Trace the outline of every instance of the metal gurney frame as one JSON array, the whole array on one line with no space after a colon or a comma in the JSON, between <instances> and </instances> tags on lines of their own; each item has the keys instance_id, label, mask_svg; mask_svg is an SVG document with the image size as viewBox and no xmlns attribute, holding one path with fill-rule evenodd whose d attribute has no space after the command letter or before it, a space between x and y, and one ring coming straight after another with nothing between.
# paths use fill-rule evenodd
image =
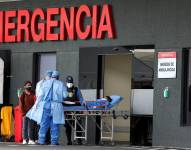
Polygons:
<instances>
[{"instance_id":1,"label":"metal gurney frame","mask_svg":"<svg viewBox=\"0 0 191 150\"><path fill-rule=\"evenodd\" d=\"M69 120L73 120L74 122L74 127L71 123L70 126L72 127L73 131L74 141L76 141L78 139L84 139L84 143L82 144L87 144L88 128L88 119L90 116L95 123L97 127L100 131L100 144L102 144L104 140L108 140L111 141L112 144L114 144L114 119L116 119L118 117L122 117L126 120L129 116L129 111L121 110L120 111L103 109L97 110L91 109L93 110L89 110L81 108L82 109L80 109L75 111L73 110L67 109L69 110L65 110L65 112L71 112L67 114L66 115L66 121ZM94 117L99 116L100 118L100 125L98 124L94 118ZM109 125L108 122L104 121L104 118L108 118L111 119ZM83 122L79 121L79 117L80 119L84 118L86 120ZM78 133L82 133L80 137ZM80 108L81 107L77 106L78 107ZM68 118L70 119L67 119Z\"/></svg>"}]
</instances>

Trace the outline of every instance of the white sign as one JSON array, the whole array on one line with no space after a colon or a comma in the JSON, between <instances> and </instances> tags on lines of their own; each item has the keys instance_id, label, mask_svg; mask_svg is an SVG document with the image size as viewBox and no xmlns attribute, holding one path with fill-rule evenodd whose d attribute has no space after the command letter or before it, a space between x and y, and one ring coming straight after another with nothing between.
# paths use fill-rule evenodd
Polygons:
<instances>
[{"instance_id":1,"label":"white sign","mask_svg":"<svg viewBox=\"0 0 191 150\"><path fill-rule=\"evenodd\" d=\"M176 78L176 52L159 52L158 55L158 78Z\"/></svg>"}]
</instances>

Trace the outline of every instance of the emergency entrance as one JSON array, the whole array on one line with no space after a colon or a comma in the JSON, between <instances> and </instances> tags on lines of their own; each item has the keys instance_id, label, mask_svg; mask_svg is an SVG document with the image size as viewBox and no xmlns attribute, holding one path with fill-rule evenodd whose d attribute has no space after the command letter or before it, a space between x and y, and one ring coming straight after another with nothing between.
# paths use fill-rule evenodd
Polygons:
<instances>
[{"instance_id":1,"label":"emergency entrance","mask_svg":"<svg viewBox=\"0 0 191 150\"><path fill-rule=\"evenodd\" d=\"M35 78L35 82L37 82L45 77L44 76L44 75L47 70L56 70L56 53L36 53L35 56L36 66L35 71L36 75Z\"/></svg>"},{"instance_id":2,"label":"emergency entrance","mask_svg":"<svg viewBox=\"0 0 191 150\"><path fill-rule=\"evenodd\" d=\"M79 68L80 72L79 77L79 84L82 90L83 95L85 99L95 99L111 95L119 95L123 97L122 101L114 110L117 117L114 121L114 141L121 143L130 143L134 145L152 145L152 126L153 104L153 83L154 73L153 69L154 63L154 49L148 48L143 49L139 48L119 47L106 47L104 48L86 48L80 50L80 64ZM98 131L100 131L93 125L90 126L95 128L96 138L92 137L98 144L101 136Z\"/></svg>"}]
</instances>

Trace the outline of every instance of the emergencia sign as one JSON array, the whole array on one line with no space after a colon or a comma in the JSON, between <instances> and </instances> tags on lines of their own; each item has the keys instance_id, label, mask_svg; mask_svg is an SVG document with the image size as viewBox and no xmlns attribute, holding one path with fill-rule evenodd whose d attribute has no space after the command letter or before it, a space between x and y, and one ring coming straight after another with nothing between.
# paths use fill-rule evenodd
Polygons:
<instances>
[{"instance_id":1,"label":"emergencia sign","mask_svg":"<svg viewBox=\"0 0 191 150\"><path fill-rule=\"evenodd\" d=\"M12 43L21 42L26 42L33 41L37 42L46 41L56 41L75 40L79 39L81 40L85 40L90 38L95 39L104 39L105 37L110 39L114 39L115 37L112 7L108 3L101 6L96 5L90 6L84 4L77 7L63 8L45 8L47 9L38 8L31 10L24 9L22 10L16 10L0 11L0 43L5 42L5 43L14 42Z\"/></svg>"}]
</instances>

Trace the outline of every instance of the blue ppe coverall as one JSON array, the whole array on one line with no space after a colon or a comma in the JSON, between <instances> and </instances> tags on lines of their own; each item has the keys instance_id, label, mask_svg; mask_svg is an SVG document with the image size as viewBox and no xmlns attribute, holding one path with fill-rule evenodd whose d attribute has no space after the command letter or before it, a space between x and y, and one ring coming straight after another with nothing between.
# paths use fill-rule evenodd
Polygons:
<instances>
[{"instance_id":1,"label":"blue ppe coverall","mask_svg":"<svg viewBox=\"0 0 191 150\"><path fill-rule=\"evenodd\" d=\"M37 121L38 124L40 124L39 135L38 143L41 144L45 144L46 133L50 126L51 134L51 144L54 145L58 144L59 132L59 124L65 124L64 112L62 103L65 97L66 99L67 95L67 91L65 86L62 81L52 79L50 80L46 80L44 81L39 89L37 98L36 103L34 107L35 111L33 110L30 111L33 112L28 114L29 118L33 119L33 120ZM33 115L34 113L39 115Z\"/></svg>"}]
</instances>

